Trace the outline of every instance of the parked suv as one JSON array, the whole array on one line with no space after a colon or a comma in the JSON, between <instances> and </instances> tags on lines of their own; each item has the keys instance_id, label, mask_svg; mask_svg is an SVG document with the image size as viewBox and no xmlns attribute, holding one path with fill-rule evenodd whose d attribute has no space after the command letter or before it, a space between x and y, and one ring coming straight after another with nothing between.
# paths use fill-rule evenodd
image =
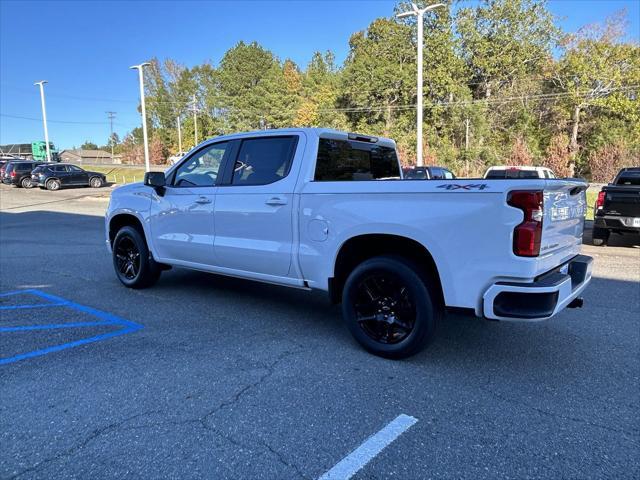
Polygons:
<instances>
[{"instance_id":1,"label":"parked suv","mask_svg":"<svg viewBox=\"0 0 640 480\"><path fill-rule=\"evenodd\" d=\"M69 164L50 164L34 171L31 177L32 182L41 188L45 188L49 190L57 190L62 187L75 186L89 186L98 188L106 184L106 178L103 173L87 171L75 165Z\"/></svg>"},{"instance_id":2,"label":"parked suv","mask_svg":"<svg viewBox=\"0 0 640 480\"><path fill-rule=\"evenodd\" d=\"M33 186L31 172L38 164L37 162L22 161L18 162L11 161L5 167L5 172L2 181L3 183L18 186L16 187L30 188Z\"/></svg>"}]
</instances>

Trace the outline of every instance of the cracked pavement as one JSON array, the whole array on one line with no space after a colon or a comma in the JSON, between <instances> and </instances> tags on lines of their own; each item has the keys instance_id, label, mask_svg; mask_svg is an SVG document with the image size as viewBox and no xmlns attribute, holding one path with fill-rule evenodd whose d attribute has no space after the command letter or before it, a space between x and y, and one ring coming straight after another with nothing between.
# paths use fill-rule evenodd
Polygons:
<instances>
[{"instance_id":1,"label":"cracked pavement","mask_svg":"<svg viewBox=\"0 0 640 480\"><path fill-rule=\"evenodd\" d=\"M34 288L134 321L145 328L130 334L0 366L0 479L94 478L259 479L317 478L400 413L416 417L419 421L364 468L354 478L638 478L640 474L640 248L616 238L607 249L585 245L585 253L595 256L594 282L585 293L584 309L566 311L551 321L532 325L490 322L459 316L448 316L432 346L407 361L389 361L369 355L357 346L341 322L339 307L331 306L323 295L181 270L166 272L154 288L138 291L126 290L116 281L103 240L104 200L79 199L81 192L52 192L28 192L0 186L0 291ZM64 341L66 332L48 333L0 333L0 352ZM0 316L30 324L60 321L52 309L33 309Z\"/></svg>"}]
</instances>

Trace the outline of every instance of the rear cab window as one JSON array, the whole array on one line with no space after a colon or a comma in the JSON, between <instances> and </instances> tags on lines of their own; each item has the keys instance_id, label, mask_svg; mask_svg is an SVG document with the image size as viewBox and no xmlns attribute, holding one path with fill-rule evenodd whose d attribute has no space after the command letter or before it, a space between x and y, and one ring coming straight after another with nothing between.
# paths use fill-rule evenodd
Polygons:
<instances>
[{"instance_id":1,"label":"rear cab window","mask_svg":"<svg viewBox=\"0 0 640 480\"><path fill-rule=\"evenodd\" d=\"M621 174L616 182L616 185L640 186L640 172L628 172Z\"/></svg>"},{"instance_id":2,"label":"rear cab window","mask_svg":"<svg viewBox=\"0 0 640 480\"><path fill-rule=\"evenodd\" d=\"M400 168L395 149L371 143L361 141L320 138L319 143L314 181L358 181L396 179L400 178Z\"/></svg>"}]
</instances>

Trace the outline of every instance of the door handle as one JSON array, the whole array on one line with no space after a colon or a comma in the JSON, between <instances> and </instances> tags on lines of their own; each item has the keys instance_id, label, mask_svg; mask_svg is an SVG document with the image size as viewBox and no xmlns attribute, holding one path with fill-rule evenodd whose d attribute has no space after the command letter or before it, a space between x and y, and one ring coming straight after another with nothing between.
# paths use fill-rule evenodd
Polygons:
<instances>
[{"instance_id":1,"label":"door handle","mask_svg":"<svg viewBox=\"0 0 640 480\"><path fill-rule=\"evenodd\" d=\"M208 204L212 202L211 199L207 198L208 197L200 196L195 202L195 203L200 204Z\"/></svg>"},{"instance_id":2,"label":"door handle","mask_svg":"<svg viewBox=\"0 0 640 480\"><path fill-rule=\"evenodd\" d=\"M265 202L268 205L286 205L287 203L287 199L285 198L277 197L273 197L271 198Z\"/></svg>"}]
</instances>

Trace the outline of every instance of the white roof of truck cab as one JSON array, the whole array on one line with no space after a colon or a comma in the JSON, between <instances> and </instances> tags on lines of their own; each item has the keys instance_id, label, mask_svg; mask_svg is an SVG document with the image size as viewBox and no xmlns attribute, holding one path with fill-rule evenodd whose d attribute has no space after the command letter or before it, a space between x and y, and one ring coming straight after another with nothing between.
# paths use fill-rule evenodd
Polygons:
<instances>
[{"instance_id":1,"label":"white roof of truck cab","mask_svg":"<svg viewBox=\"0 0 640 480\"><path fill-rule=\"evenodd\" d=\"M306 128L294 128L272 129L250 131L233 133L207 139L206 142L237 138L248 136L254 137L259 136L267 136L277 134L304 133L310 136L315 136L323 138L333 138L343 140L358 140L358 137L376 138L375 143L379 145L394 148L396 146L395 141L389 138L361 133L348 132L326 128L304 127Z\"/></svg>"}]
</instances>

